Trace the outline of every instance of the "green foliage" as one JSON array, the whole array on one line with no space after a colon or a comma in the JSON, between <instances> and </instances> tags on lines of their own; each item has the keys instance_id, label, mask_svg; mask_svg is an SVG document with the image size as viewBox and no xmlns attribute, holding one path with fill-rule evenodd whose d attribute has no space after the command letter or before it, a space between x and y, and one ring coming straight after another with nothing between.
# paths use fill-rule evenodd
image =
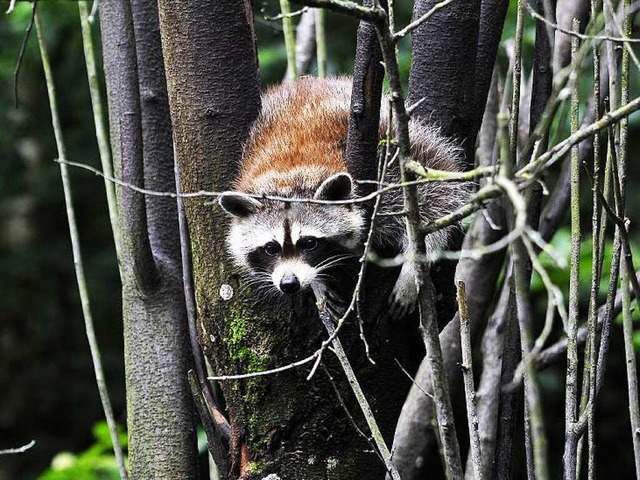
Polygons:
<instances>
[{"instance_id":1,"label":"green foliage","mask_svg":"<svg viewBox=\"0 0 640 480\"><path fill-rule=\"evenodd\" d=\"M580 298L588 302L592 272L592 245L591 236L583 238L581 243L580 262ZM569 279L569 269L558 265L549 253L543 252L540 256L540 262L547 271L552 282L564 291L568 291ZM562 227L555 235L549 246L555 258L562 259L568 266L570 258L571 242L569 227ZM610 276L609 267L613 252L612 242L609 238L605 244L602 280L600 285L599 296L602 301L606 295ZM545 287L539 275L534 271L531 293L535 295L544 293ZM640 248L637 243L632 242L632 253L635 259L640 255Z\"/></svg>"},{"instance_id":2,"label":"green foliage","mask_svg":"<svg viewBox=\"0 0 640 480\"><path fill-rule=\"evenodd\" d=\"M120 478L108 427L105 420L94 425L93 432L95 443L83 452L77 455L69 452L60 452L52 459L50 468L40 476L38 480L116 480ZM123 431L119 431L119 441L126 449L127 441L127 434Z\"/></svg>"},{"instance_id":3,"label":"green foliage","mask_svg":"<svg viewBox=\"0 0 640 480\"><path fill-rule=\"evenodd\" d=\"M558 265L552 256L558 259L562 259L567 266L569 264L571 247L570 229L566 226L558 230L549 246L552 253L542 252L539 257L540 262L547 272L552 282L564 292L568 292L569 278L569 268ZM581 307L585 313L590 293L590 285L593 272L592 267L592 241L590 236L585 236L581 242L580 261L580 289ZM599 305L605 301L610 280L610 266L613 253L613 245L610 237L605 244L602 278L599 290ZM546 306L546 289L539 274L534 271L532 277L531 291L533 298L537 300L535 307L542 317ZM640 257L640 244L632 239L631 244L632 255L635 260ZM640 352L640 331L635 331L634 336L634 343L636 350ZM634 308L632 313L634 321L640 320L640 312ZM621 323L621 317L617 320Z\"/></svg>"}]
</instances>

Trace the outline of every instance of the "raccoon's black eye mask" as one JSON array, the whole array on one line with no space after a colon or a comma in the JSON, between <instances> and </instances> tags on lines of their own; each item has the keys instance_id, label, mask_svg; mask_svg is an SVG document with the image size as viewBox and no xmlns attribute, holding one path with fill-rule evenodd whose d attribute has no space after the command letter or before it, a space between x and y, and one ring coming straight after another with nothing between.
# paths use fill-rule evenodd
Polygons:
<instances>
[{"instance_id":1,"label":"raccoon's black eye mask","mask_svg":"<svg viewBox=\"0 0 640 480\"><path fill-rule=\"evenodd\" d=\"M274 256L280 253L282 249L279 243L275 241L271 241L264 245L263 249L266 254L270 256Z\"/></svg>"},{"instance_id":2,"label":"raccoon's black eye mask","mask_svg":"<svg viewBox=\"0 0 640 480\"><path fill-rule=\"evenodd\" d=\"M311 252L317 248L322 239L318 239L317 237L309 236L304 236L299 239L296 244L297 249L305 253ZM260 248L269 256L275 256L279 254L283 251L283 247L276 241L270 241ZM289 253L291 253L291 243L288 246ZM285 255L287 248L287 244L285 241Z\"/></svg>"},{"instance_id":3,"label":"raccoon's black eye mask","mask_svg":"<svg viewBox=\"0 0 640 480\"><path fill-rule=\"evenodd\" d=\"M318 246L319 240L318 238L311 236L305 236L307 237L303 237L298 240L297 244L299 248L305 251L312 251Z\"/></svg>"}]
</instances>

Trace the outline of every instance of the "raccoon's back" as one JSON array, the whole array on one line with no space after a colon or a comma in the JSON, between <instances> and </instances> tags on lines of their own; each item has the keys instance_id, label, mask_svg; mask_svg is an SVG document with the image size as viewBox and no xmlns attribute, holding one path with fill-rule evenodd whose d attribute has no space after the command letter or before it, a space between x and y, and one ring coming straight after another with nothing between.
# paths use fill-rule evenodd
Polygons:
<instances>
[{"instance_id":1,"label":"raccoon's back","mask_svg":"<svg viewBox=\"0 0 640 480\"><path fill-rule=\"evenodd\" d=\"M322 181L335 173L349 171L344 154L348 128L351 82L345 78L322 79L310 77L287 83L271 89L264 94L262 100L262 111L252 127L248 143L245 147L239 177L234 185L236 189L250 193L288 195L311 195Z\"/></svg>"},{"instance_id":2,"label":"raccoon's back","mask_svg":"<svg viewBox=\"0 0 640 480\"><path fill-rule=\"evenodd\" d=\"M311 197L324 180L338 172L348 172L357 180L363 172L354 171L354 167L348 164L345 153L350 109L351 81L347 77L326 79L307 77L272 88L262 96L262 110L251 129L249 139L244 150L239 176L234 185L235 189L249 193L296 197ZM462 170L461 151L457 145L442 136L437 128L417 119L410 121L411 155L428 168L453 171ZM430 182L419 187L422 219L428 222L459 208L468 198L469 184L446 182ZM401 216L392 216L380 221L382 243L396 244L402 241L404 222ZM394 190L383 197L382 212L387 213L402 211L402 190ZM382 102L380 137L386 136L388 117L387 102ZM394 184L400 180L397 162L393 162L386 181Z\"/></svg>"}]
</instances>

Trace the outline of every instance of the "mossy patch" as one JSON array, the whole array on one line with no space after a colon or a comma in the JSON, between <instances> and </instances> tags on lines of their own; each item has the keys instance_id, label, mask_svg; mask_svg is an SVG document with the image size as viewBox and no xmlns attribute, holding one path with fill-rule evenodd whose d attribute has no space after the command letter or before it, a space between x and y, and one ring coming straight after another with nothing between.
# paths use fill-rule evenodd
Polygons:
<instances>
[{"instance_id":1,"label":"mossy patch","mask_svg":"<svg viewBox=\"0 0 640 480\"><path fill-rule=\"evenodd\" d=\"M243 373L251 373L266 370L268 363L268 356L261 354L254 348L248 345L250 341L249 322L245 316L232 311L228 321L228 326L226 342L231 360L235 362L241 368Z\"/></svg>"}]
</instances>

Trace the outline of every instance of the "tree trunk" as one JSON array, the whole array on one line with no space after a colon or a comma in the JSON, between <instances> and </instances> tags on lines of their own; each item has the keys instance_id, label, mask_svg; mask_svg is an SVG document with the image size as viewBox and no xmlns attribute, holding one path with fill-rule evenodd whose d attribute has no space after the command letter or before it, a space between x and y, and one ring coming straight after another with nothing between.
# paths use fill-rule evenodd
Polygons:
<instances>
[{"instance_id":1,"label":"tree trunk","mask_svg":"<svg viewBox=\"0 0 640 480\"><path fill-rule=\"evenodd\" d=\"M260 106L257 72L247 6L236 0L223 0L219 2L160 0L161 30L177 156L183 192L227 190L236 172L242 145ZM350 422L326 373L332 376L349 411L360 428L367 427L334 355L326 350L322 365L310 380L306 379L314 362L278 374L246 379L221 381L233 431L230 456L231 478L260 479L272 472L284 480L325 479L384 478L383 464ZM225 219L220 209L198 198L185 201L191 238L198 317L206 353L218 376L261 371L285 365L313 354L326 337L311 295L296 300L260 298L245 284L225 252ZM390 326L381 316L392 284L367 288L373 294L365 298L363 317L370 320L365 331L377 365L369 364L360 340L358 322L352 321L340 337L388 443L410 384L395 362L395 357L410 371L414 371L419 360L406 352L417 351L412 345L420 342L415 325ZM233 296L224 301L220 295L222 285L232 288ZM371 278L386 277L372 269Z\"/></svg>"},{"instance_id":2,"label":"tree trunk","mask_svg":"<svg viewBox=\"0 0 640 480\"><path fill-rule=\"evenodd\" d=\"M132 479L197 478L196 447L192 397L187 380L187 372L191 365L182 281L176 203L144 196L130 189L118 187L118 213L121 226L120 262L123 287L123 305L130 470ZM116 177L141 187L169 191L174 189L171 132L158 29L156 4L135 0L132 5L128 2L102 2L100 6L105 70L107 82L111 139ZM135 35L132 17L132 8L135 15Z\"/></svg>"},{"instance_id":3,"label":"tree trunk","mask_svg":"<svg viewBox=\"0 0 640 480\"><path fill-rule=\"evenodd\" d=\"M436 13L412 33L412 61L409 82L408 104L412 104L424 98L423 102L416 108L416 115L425 121L440 127L445 136L456 138L464 147L467 162L472 166L475 147L475 139L479 126L476 121L475 102L475 88L477 80L473 73L475 68L478 42L478 30L481 2L477 0L455 1ZM437 0L417 0L414 6L413 18L418 18L435 6ZM492 70L485 72L487 88L484 93L485 101ZM502 30L501 22L498 31Z\"/></svg>"}]
</instances>

